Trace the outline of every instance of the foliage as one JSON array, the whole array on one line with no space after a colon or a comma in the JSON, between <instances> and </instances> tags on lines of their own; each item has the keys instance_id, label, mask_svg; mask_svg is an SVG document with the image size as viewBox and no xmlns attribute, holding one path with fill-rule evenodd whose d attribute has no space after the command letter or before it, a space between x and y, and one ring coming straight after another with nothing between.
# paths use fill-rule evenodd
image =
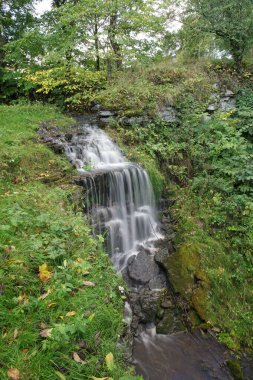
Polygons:
<instances>
[{"instance_id":1,"label":"foliage","mask_svg":"<svg viewBox=\"0 0 253 380\"><path fill-rule=\"evenodd\" d=\"M112 268L108 258L101 248L101 243L92 237L86 220L70 200L78 189L69 183L73 169L65 159L56 155L41 143L36 133L38 123L43 122L63 128L72 121L62 116L51 107L38 105L34 105L1 107L1 144L0 148L1 164L1 206L0 217L3 222L0 229L0 254L1 258L0 273L0 304L1 333L0 378L6 380L11 375L26 379L78 379L110 376L116 380L125 375L122 353L116 347L118 336L122 330L122 308L123 302L117 287L123 283ZM109 371L106 364L106 355L113 353L114 365Z\"/></svg>"},{"instance_id":2,"label":"foliage","mask_svg":"<svg viewBox=\"0 0 253 380\"><path fill-rule=\"evenodd\" d=\"M70 110L81 110L89 108L96 98L97 92L105 87L106 80L104 72L94 72L89 70L78 68L59 67L52 69L37 71L33 74L28 73L25 77L27 81L37 86L36 92L46 95L49 100L63 107L64 106Z\"/></svg>"},{"instance_id":3,"label":"foliage","mask_svg":"<svg viewBox=\"0 0 253 380\"><path fill-rule=\"evenodd\" d=\"M219 39L223 41L225 47L232 55L235 61L238 70L241 71L242 59L251 46L253 36L252 31L252 23L253 5L251 0L244 0L240 2L236 0L226 0L222 1L216 0L190 0L188 12L192 12L196 17L192 19L186 19L186 22L193 21L193 23L197 23L199 30L204 32L210 33L214 35Z\"/></svg>"}]
</instances>

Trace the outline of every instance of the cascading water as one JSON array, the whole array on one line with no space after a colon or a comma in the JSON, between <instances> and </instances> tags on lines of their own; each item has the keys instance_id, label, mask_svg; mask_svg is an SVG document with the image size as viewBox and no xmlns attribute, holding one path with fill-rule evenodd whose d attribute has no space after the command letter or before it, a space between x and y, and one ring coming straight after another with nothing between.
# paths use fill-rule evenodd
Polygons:
<instances>
[{"instance_id":1,"label":"cascading water","mask_svg":"<svg viewBox=\"0 0 253 380\"><path fill-rule=\"evenodd\" d=\"M122 271L126 266L129 257L137 253L141 246L147 248L156 240L161 238L158 228L156 217L156 210L153 190L148 175L144 169L132 163L127 162L122 153L104 132L96 127L84 126L83 133L73 137L69 144L65 147L65 151L71 162L76 165L86 188L86 211L96 232L100 234L105 234L109 251L113 262L118 271Z\"/></svg>"},{"instance_id":2,"label":"cascading water","mask_svg":"<svg viewBox=\"0 0 253 380\"><path fill-rule=\"evenodd\" d=\"M211 337L204 338L199 334L184 333L176 326L177 322L175 318L173 301L162 264L163 248L155 252L154 243L162 238L158 228L153 190L147 173L138 165L127 162L122 153L103 131L92 125L92 117L88 117L88 123L83 125L63 136L55 138L49 137L44 140L55 147L58 152L64 150L70 161L77 167L80 177L76 182L85 188L86 212L93 228L96 233L106 236L108 250L117 269L122 272L124 278L128 285L128 300L125 304L124 311L124 321L135 336L133 340L133 360L137 373L142 374L145 380L211 380L215 378L221 380L232 380L224 363L226 359L226 351ZM166 325L173 323L169 329L171 335L156 334L156 326L161 330L160 321ZM212 350L218 353L218 358L213 355ZM163 307L163 311L159 308L159 304ZM167 243L165 238L165 248Z\"/></svg>"}]
</instances>

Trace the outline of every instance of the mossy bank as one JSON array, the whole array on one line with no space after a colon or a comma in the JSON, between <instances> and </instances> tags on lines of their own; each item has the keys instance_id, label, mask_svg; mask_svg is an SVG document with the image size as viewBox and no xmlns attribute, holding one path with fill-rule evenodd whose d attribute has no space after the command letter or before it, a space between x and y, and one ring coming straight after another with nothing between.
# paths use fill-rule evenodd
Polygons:
<instances>
[{"instance_id":1,"label":"mossy bank","mask_svg":"<svg viewBox=\"0 0 253 380\"><path fill-rule=\"evenodd\" d=\"M242 348L253 349L253 338L252 322L253 312L252 255L253 251L252 216L253 163L252 126L253 87L252 78L252 69L249 67L238 76L228 63L204 62L184 65L174 61L165 61L145 68L124 74L99 96L105 107L113 107L117 116L110 123L110 133L122 146L129 158L139 161L150 171L151 165L153 174L152 179L158 193L167 199L176 231L175 254L168 258L168 274L175 291L183 296L188 302L192 311L190 317L194 326L203 325L213 328L221 342L236 350Z\"/></svg>"},{"instance_id":2,"label":"mossy bank","mask_svg":"<svg viewBox=\"0 0 253 380\"><path fill-rule=\"evenodd\" d=\"M0 360L0 376L3 380L15 375L25 380L46 379L88 379L94 377L103 377L115 379L133 379L125 365L122 352L117 346L120 335L124 329L122 318L123 301L117 287L123 284L113 269L108 257L104 252L99 240L94 240L87 223L75 199L81 199L77 187L72 184L73 169L64 157L55 155L51 150L41 143L37 131L41 122L62 128L74 122L58 113L53 107L38 105L21 106L0 106L1 123L0 161L1 173L1 209L0 247L1 255L0 278L0 317L1 321Z\"/></svg>"}]
</instances>

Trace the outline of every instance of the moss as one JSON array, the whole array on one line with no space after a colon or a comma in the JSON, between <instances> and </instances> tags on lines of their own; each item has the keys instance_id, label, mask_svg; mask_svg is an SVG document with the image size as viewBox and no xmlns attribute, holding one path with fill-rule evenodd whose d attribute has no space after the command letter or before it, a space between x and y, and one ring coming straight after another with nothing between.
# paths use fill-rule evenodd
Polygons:
<instances>
[{"instance_id":1,"label":"moss","mask_svg":"<svg viewBox=\"0 0 253 380\"><path fill-rule=\"evenodd\" d=\"M235 380L244 380L245 378L239 361L237 360L231 360L227 362L228 367L231 373L231 374Z\"/></svg>"},{"instance_id":2,"label":"moss","mask_svg":"<svg viewBox=\"0 0 253 380\"><path fill-rule=\"evenodd\" d=\"M194 292L191 299L194 309L196 310L199 316L202 320L206 321L208 320L207 303L207 294L205 290L203 288L199 287Z\"/></svg>"},{"instance_id":3,"label":"moss","mask_svg":"<svg viewBox=\"0 0 253 380\"><path fill-rule=\"evenodd\" d=\"M183 295L187 298L189 298L189 293L191 293L193 289L194 283L194 275L200 268L200 263L199 246L195 244L186 244L181 246L177 252L173 255L168 257L166 265L169 275L170 281L175 291Z\"/></svg>"},{"instance_id":4,"label":"moss","mask_svg":"<svg viewBox=\"0 0 253 380\"><path fill-rule=\"evenodd\" d=\"M197 313L197 317L193 311L191 318L193 326L198 326L200 321L208 321L207 294L208 296L209 282L205 272L201 268L200 251L206 247L201 244L193 243L191 244L183 244L174 255L168 257L166 265L168 272L170 281L175 291L179 293L187 300Z\"/></svg>"}]
</instances>

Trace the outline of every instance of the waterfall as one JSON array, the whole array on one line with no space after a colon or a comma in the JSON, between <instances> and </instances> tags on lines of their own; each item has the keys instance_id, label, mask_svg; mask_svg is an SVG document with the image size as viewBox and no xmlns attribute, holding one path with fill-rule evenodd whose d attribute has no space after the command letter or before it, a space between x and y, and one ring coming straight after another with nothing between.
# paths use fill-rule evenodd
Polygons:
<instances>
[{"instance_id":1,"label":"waterfall","mask_svg":"<svg viewBox=\"0 0 253 380\"><path fill-rule=\"evenodd\" d=\"M69 159L77 168L80 175L79 183L86 187L86 212L96 234L101 234L105 236L107 248L118 271L122 271L126 267L129 257L138 253L141 247L151 249L154 241L161 238L158 228L154 195L151 183L147 172L136 164L128 162L120 150L104 132L95 126L84 125L80 134L74 135L65 147L65 152Z\"/></svg>"}]
</instances>

